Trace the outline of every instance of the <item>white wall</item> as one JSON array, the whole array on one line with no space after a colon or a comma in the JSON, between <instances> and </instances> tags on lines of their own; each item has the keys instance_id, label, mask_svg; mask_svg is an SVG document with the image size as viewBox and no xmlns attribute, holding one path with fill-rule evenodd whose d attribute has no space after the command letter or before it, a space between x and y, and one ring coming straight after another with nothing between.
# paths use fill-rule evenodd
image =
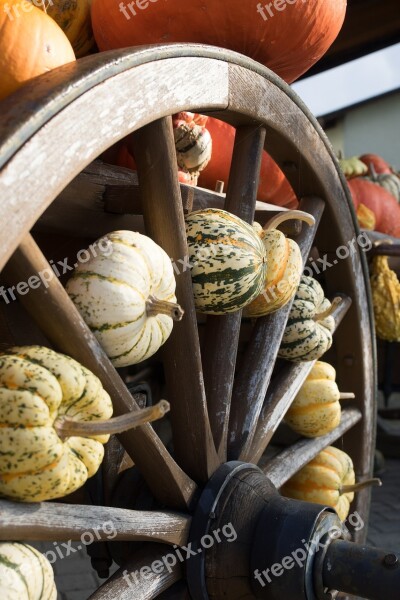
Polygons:
<instances>
[{"instance_id":1,"label":"white wall","mask_svg":"<svg viewBox=\"0 0 400 600\"><path fill-rule=\"evenodd\" d=\"M381 156L392 165L398 169L400 168L400 92L375 100L356 108L348 110L343 118L339 120L334 128L326 131L336 151L342 149L346 157L368 153L373 153Z\"/></svg>"}]
</instances>

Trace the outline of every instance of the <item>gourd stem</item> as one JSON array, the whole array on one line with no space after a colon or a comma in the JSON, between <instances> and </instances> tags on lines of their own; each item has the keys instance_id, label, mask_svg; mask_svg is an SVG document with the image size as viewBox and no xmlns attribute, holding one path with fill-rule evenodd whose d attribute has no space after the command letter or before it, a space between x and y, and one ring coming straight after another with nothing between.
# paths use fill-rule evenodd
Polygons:
<instances>
[{"instance_id":1,"label":"gourd stem","mask_svg":"<svg viewBox=\"0 0 400 600\"><path fill-rule=\"evenodd\" d=\"M54 428L56 432L61 439L65 439L71 437L89 437L101 435L109 435L123 432L139 426L162 418L170 409L169 403L165 400L161 400L157 405L148 408L142 409L103 421L82 421L72 418L62 416L57 419L54 424Z\"/></svg>"},{"instance_id":2,"label":"gourd stem","mask_svg":"<svg viewBox=\"0 0 400 600\"><path fill-rule=\"evenodd\" d=\"M339 490L340 495L344 495L342 494L357 492L369 487L375 486L379 487L382 486L382 481L378 478L374 478L352 485L346 485L342 486Z\"/></svg>"},{"instance_id":3,"label":"gourd stem","mask_svg":"<svg viewBox=\"0 0 400 600\"><path fill-rule=\"evenodd\" d=\"M289 220L298 220L306 222L307 224L311 226L315 225L315 218L310 214L303 211L295 210L280 213L268 221L265 225L263 229L268 230L276 229L280 224Z\"/></svg>"},{"instance_id":4,"label":"gourd stem","mask_svg":"<svg viewBox=\"0 0 400 600\"><path fill-rule=\"evenodd\" d=\"M378 179L377 173L373 164L374 163L370 163L369 165L369 169L372 181L377 183Z\"/></svg>"},{"instance_id":5,"label":"gourd stem","mask_svg":"<svg viewBox=\"0 0 400 600\"><path fill-rule=\"evenodd\" d=\"M184 314L183 310L178 304L158 299L153 296L149 296L146 302L146 312L147 316L156 316L160 314L166 315L170 317L175 321L181 321Z\"/></svg>"},{"instance_id":6,"label":"gourd stem","mask_svg":"<svg viewBox=\"0 0 400 600\"><path fill-rule=\"evenodd\" d=\"M314 316L313 320L315 321L319 321L323 320L332 315L332 314L336 309L341 302L342 302L342 298L341 297L337 297L333 299L333 300L330 307L326 310L325 311Z\"/></svg>"},{"instance_id":7,"label":"gourd stem","mask_svg":"<svg viewBox=\"0 0 400 600\"><path fill-rule=\"evenodd\" d=\"M340 395L339 399L342 400L355 399L355 394L353 393L340 393Z\"/></svg>"}]
</instances>

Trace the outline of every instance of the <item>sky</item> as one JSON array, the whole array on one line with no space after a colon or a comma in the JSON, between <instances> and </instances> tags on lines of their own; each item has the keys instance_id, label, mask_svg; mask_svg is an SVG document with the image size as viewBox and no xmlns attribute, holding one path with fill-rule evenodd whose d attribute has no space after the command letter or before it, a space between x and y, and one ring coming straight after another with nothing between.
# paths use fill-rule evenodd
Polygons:
<instances>
[{"instance_id":1,"label":"sky","mask_svg":"<svg viewBox=\"0 0 400 600\"><path fill-rule=\"evenodd\" d=\"M400 88L400 43L376 52L295 83L292 86L317 118L366 100Z\"/></svg>"}]
</instances>

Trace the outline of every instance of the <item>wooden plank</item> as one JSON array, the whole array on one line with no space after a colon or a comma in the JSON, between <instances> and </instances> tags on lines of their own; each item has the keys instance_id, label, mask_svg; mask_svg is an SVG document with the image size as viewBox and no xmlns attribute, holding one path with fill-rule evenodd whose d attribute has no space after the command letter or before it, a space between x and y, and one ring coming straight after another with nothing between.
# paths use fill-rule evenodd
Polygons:
<instances>
[{"instance_id":1,"label":"wooden plank","mask_svg":"<svg viewBox=\"0 0 400 600\"><path fill-rule=\"evenodd\" d=\"M20 503L0 500L0 540L53 541L80 541L85 532L92 532L95 541L101 540L130 541L148 541L181 545L186 543L190 526L190 520L188 516L176 513L149 511L139 511L108 507L64 504L48 502L40 503Z\"/></svg>"},{"instance_id":2,"label":"wooden plank","mask_svg":"<svg viewBox=\"0 0 400 600\"><path fill-rule=\"evenodd\" d=\"M142 201L136 171L107 164L97 160L89 165L66 186L42 215L33 229L41 233L64 234L81 238L98 238L112 231L126 229L145 233L143 218ZM180 183L183 211L198 210L209 207L224 208L226 194L222 194L205 189ZM265 221L282 210L288 209L261 202L256 203L256 220ZM297 228L300 222L289 221L285 226L287 235L296 235L301 231Z\"/></svg>"},{"instance_id":3,"label":"wooden plank","mask_svg":"<svg viewBox=\"0 0 400 600\"><path fill-rule=\"evenodd\" d=\"M293 401L301 386L310 372L316 361L301 363L288 363L286 366L272 382L266 396L249 455L249 462L257 464L263 453L267 447L272 437ZM347 313L352 303L351 299L344 296L341 303L335 310L332 315L335 320L335 330L339 326L342 320Z\"/></svg>"},{"instance_id":4,"label":"wooden plank","mask_svg":"<svg viewBox=\"0 0 400 600\"><path fill-rule=\"evenodd\" d=\"M228 457L232 460L241 460L246 461L249 455L259 416L261 412L286 324L293 301L290 301L287 305L271 315L257 319L244 359L234 384L229 429L229 438ZM324 209L324 202L316 198L306 198L301 201L300 206L301 210L313 214L316 221L315 227L304 227L297 241L300 246L304 263L311 248L315 233Z\"/></svg>"},{"instance_id":5,"label":"wooden plank","mask_svg":"<svg viewBox=\"0 0 400 600\"><path fill-rule=\"evenodd\" d=\"M190 269L181 268L176 278L176 292L177 300L185 313L182 321L175 323L172 333L162 350L164 368L171 407L171 418L173 433L174 452L178 462L189 475L199 482L206 482L220 464L213 440L208 413L204 385L199 340ZM139 182L141 189L143 209L146 232L179 266L189 255L186 237L186 231L176 167L176 156L171 117L156 121L133 134L131 138L132 149L137 161Z\"/></svg>"},{"instance_id":6,"label":"wooden plank","mask_svg":"<svg viewBox=\"0 0 400 600\"><path fill-rule=\"evenodd\" d=\"M170 554L171 548L167 546L158 544L147 544L140 550L94 593L88 600L141 600L152 600L182 578L182 567L178 560L176 565L167 567L162 561Z\"/></svg>"},{"instance_id":7,"label":"wooden plank","mask_svg":"<svg viewBox=\"0 0 400 600\"><path fill-rule=\"evenodd\" d=\"M208 316L207 320L203 353L203 363L206 394L211 425L215 443L221 461L225 462L227 458L227 439L232 392L236 363L242 314L241 310L231 314L219 316ZM253 223L263 149L265 138L265 130L257 124L251 127L239 127L236 132L228 189L224 209L236 215L248 223Z\"/></svg>"},{"instance_id":8,"label":"wooden plank","mask_svg":"<svg viewBox=\"0 0 400 600\"><path fill-rule=\"evenodd\" d=\"M263 470L265 474L278 489L285 483L304 466L314 458L320 452L328 446L333 444L362 419L362 413L357 409L351 408L343 410L340 424L335 430L324 436L313 439L303 439L281 452L266 464Z\"/></svg>"},{"instance_id":9,"label":"wooden plank","mask_svg":"<svg viewBox=\"0 0 400 600\"><path fill-rule=\"evenodd\" d=\"M29 294L21 296L21 301L27 311L39 325L49 340L60 350L73 357L97 375L112 398L115 416L128 412L130 407L137 409L137 405L118 374L58 280L54 275L47 283L47 289L43 284L35 289L29 289ZM156 498L161 502L173 508L184 509L189 505L196 489L194 482L178 467L150 425L148 424L120 435L119 439L143 475ZM42 273L53 273L49 264L31 236L27 235L3 271L4 278L11 285L16 285L20 282L27 282L30 277Z\"/></svg>"}]
</instances>

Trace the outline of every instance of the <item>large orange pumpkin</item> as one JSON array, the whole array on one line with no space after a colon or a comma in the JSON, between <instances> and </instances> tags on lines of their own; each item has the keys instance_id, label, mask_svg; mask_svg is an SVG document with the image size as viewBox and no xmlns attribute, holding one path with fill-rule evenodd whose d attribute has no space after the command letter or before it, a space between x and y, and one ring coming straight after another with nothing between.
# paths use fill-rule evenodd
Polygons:
<instances>
[{"instance_id":1,"label":"large orange pumpkin","mask_svg":"<svg viewBox=\"0 0 400 600\"><path fill-rule=\"evenodd\" d=\"M139 45L173 42L197 42L227 48L244 54L267 66L288 82L292 82L305 72L323 56L338 35L344 20L346 9L346 0L277 0L273 2L260 2L256 0L179 0L137 0L133 2L113 0L93 0L92 19L95 37L100 50L106 50Z\"/></svg>"},{"instance_id":2,"label":"large orange pumpkin","mask_svg":"<svg viewBox=\"0 0 400 600\"><path fill-rule=\"evenodd\" d=\"M353 178L348 183L356 210L361 206L365 206L374 213L376 221L375 227L376 231L397 237L400 237L400 207L395 197L382 187L370 181L360 178Z\"/></svg>"},{"instance_id":3,"label":"large orange pumpkin","mask_svg":"<svg viewBox=\"0 0 400 600\"><path fill-rule=\"evenodd\" d=\"M0 100L12 93L30 79L57 67L75 60L74 52L68 39L58 25L48 16L38 8L25 0L0 0Z\"/></svg>"},{"instance_id":4,"label":"large orange pumpkin","mask_svg":"<svg viewBox=\"0 0 400 600\"><path fill-rule=\"evenodd\" d=\"M235 128L220 120L209 117L206 126L211 135L213 143L213 150L211 160L200 176L198 185L215 191L216 181L224 181L226 190L228 182L230 166L232 158L235 135ZM261 167L259 188L257 196L259 200L270 203L291 208L296 208L298 203L293 191L280 168L266 152L263 152L262 162Z\"/></svg>"}]
</instances>

